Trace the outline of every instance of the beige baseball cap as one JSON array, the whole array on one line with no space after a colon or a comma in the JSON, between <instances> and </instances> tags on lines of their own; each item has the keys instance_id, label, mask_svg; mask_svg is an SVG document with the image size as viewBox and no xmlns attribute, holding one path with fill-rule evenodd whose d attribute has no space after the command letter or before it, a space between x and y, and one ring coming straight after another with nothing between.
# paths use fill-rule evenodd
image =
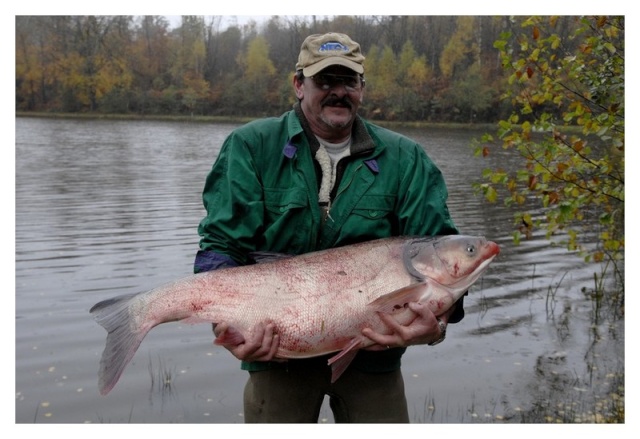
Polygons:
<instances>
[{"instance_id":1,"label":"beige baseball cap","mask_svg":"<svg viewBox=\"0 0 640 439\"><path fill-rule=\"evenodd\" d=\"M302 44L297 64L296 65L296 71L302 70L305 77L309 77L314 75L325 68L332 65L340 65L351 69L360 74L364 74L364 62L365 58L361 52L360 45L344 34L331 32L332 33L309 35Z\"/></svg>"}]
</instances>

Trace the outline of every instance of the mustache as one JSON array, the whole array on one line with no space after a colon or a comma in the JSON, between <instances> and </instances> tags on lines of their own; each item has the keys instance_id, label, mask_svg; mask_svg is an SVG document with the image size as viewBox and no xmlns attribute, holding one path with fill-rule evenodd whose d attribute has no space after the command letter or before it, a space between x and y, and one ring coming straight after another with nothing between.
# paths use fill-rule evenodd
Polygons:
<instances>
[{"instance_id":1,"label":"mustache","mask_svg":"<svg viewBox=\"0 0 640 439\"><path fill-rule=\"evenodd\" d=\"M322 106L332 106L341 105L346 107L350 109L354 106L353 105L351 101L348 97L348 96L339 97L334 95L330 95L322 102Z\"/></svg>"}]
</instances>

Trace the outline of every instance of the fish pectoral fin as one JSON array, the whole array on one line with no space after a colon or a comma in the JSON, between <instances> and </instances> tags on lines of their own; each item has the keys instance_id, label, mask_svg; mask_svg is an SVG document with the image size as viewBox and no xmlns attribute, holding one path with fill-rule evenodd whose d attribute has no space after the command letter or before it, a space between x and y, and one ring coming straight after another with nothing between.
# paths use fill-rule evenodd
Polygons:
<instances>
[{"instance_id":1,"label":"fish pectoral fin","mask_svg":"<svg viewBox=\"0 0 640 439\"><path fill-rule=\"evenodd\" d=\"M399 289L379 297L367 305L374 308L374 310L387 313L391 313L400 309L408 302L418 302L423 301L429 296L424 294L428 291L428 282L422 281Z\"/></svg>"},{"instance_id":2,"label":"fish pectoral fin","mask_svg":"<svg viewBox=\"0 0 640 439\"><path fill-rule=\"evenodd\" d=\"M361 340L358 338L354 338L343 350L328 360L328 365L331 365L332 373L331 383L334 383L344 372L355 357L361 344Z\"/></svg>"}]
</instances>

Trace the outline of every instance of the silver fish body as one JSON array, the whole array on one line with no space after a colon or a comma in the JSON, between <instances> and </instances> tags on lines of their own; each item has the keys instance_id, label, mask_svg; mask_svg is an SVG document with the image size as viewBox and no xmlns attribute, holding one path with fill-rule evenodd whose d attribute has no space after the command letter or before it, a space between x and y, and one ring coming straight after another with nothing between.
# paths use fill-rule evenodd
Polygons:
<instances>
[{"instance_id":1,"label":"silver fish body","mask_svg":"<svg viewBox=\"0 0 640 439\"><path fill-rule=\"evenodd\" d=\"M451 235L439 237L398 237L375 240L246 266L223 269L192 275L144 293L116 297L98 303L89 310L108 333L106 344L100 364L99 379L100 392L105 395L113 388L146 334L158 324L174 321L215 323L226 322L241 333L248 335L257 323L267 321L273 322L280 339L277 357L284 359L312 357L337 352L330 360L334 382L354 358L356 351L373 343L360 333L366 326L383 333L387 329L376 312L390 313L398 322L406 324L416 316L406 305L409 301L425 303L436 315L441 315L453 305L481 275L499 252L498 245L481 237Z\"/></svg>"}]
</instances>

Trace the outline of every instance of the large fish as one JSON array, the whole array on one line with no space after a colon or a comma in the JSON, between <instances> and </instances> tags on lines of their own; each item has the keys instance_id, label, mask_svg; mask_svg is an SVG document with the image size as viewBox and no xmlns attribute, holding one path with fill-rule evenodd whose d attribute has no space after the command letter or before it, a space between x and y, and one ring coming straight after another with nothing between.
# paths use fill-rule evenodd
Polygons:
<instances>
[{"instance_id":1,"label":"large fish","mask_svg":"<svg viewBox=\"0 0 640 439\"><path fill-rule=\"evenodd\" d=\"M436 315L441 315L455 303L480 276L499 252L498 245L481 237L453 235L438 237L398 237L382 239L289 257L277 257L261 263L195 274L147 292L117 297L97 303L90 310L97 322L109 332L100 364L99 385L101 394L107 394L115 385L145 336L156 325L172 321L220 323L227 322L242 334L248 335L256 323L271 320L280 338L277 358L287 359L311 357L337 352L329 361L332 367L332 380L336 380L352 360L358 349L372 345L372 341L360 334L363 328L369 327L379 332L386 332L386 327L376 312L390 313L402 325L410 322L417 316L406 304L410 302L424 302Z\"/></svg>"}]
</instances>

